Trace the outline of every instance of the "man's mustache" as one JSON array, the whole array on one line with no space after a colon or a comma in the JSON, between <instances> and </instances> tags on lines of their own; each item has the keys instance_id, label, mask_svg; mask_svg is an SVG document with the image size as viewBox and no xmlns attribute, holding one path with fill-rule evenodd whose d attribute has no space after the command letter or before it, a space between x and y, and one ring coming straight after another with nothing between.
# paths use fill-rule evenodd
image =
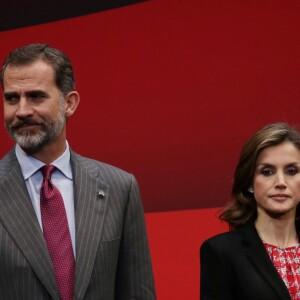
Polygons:
<instances>
[{"instance_id":1,"label":"man's mustache","mask_svg":"<svg viewBox=\"0 0 300 300\"><path fill-rule=\"evenodd\" d=\"M18 121L11 124L10 123L10 128L15 129L20 128L25 126L29 126L36 125L44 126L44 122L32 120L25 120L23 121Z\"/></svg>"}]
</instances>

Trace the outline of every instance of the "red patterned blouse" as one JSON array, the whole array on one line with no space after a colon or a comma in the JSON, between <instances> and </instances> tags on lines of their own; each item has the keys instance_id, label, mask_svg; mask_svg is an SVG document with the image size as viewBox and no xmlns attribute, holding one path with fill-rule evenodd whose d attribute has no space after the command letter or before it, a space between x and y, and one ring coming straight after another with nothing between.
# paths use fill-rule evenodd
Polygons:
<instances>
[{"instance_id":1,"label":"red patterned blouse","mask_svg":"<svg viewBox=\"0 0 300 300\"><path fill-rule=\"evenodd\" d=\"M264 242L265 249L266 249L273 263L280 275L287 287L290 293L292 300L296 299L300 299L300 245L299 243L293 247L283 248L278 247Z\"/></svg>"}]
</instances>

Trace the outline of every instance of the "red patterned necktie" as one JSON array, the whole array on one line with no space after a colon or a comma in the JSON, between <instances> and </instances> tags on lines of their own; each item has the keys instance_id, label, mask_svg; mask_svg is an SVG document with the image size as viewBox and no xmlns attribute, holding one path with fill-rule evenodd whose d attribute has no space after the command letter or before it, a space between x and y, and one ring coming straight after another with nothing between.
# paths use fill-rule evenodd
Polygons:
<instances>
[{"instance_id":1,"label":"red patterned necktie","mask_svg":"<svg viewBox=\"0 0 300 300\"><path fill-rule=\"evenodd\" d=\"M62 300L73 300L74 294L75 263L70 234L66 213L61 193L59 191L53 184L51 180L51 173L57 168L51 165L45 165L40 169L43 175L43 181L40 192L40 199L43 233L54 268L57 285Z\"/></svg>"}]
</instances>

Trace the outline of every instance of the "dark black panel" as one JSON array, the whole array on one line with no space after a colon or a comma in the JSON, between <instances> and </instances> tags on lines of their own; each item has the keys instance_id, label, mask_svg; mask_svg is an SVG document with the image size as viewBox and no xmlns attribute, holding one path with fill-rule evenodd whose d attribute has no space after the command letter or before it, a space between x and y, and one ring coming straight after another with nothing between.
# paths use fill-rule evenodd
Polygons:
<instances>
[{"instance_id":1,"label":"dark black panel","mask_svg":"<svg viewBox=\"0 0 300 300\"><path fill-rule=\"evenodd\" d=\"M0 31L41 24L50 22L93 13L128 5L129 5L145 1L146 0L41 0L1 0L0 7Z\"/></svg>"}]
</instances>

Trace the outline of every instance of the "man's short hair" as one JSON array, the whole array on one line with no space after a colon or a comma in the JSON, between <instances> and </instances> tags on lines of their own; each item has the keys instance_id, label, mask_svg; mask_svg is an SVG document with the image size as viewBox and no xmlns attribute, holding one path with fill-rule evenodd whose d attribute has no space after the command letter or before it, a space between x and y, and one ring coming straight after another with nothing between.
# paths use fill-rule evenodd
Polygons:
<instances>
[{"instance_id":1,"label":"man's short hair","mask_svg":"<svg viewBox=\"0 0 300 300\"><path fill-rule=\"evenodd\" d=\"M0 76L0 80L2 88L4 87L4 74L7 66L22 66L30 64L35 61L40 59L51 65L54 71L55 81L58 88L62 93L65 96L71 91L75 90L75 82L72 64L71 63L67 55L63 52L57 49L51 47L47 44L30 44L16 49L10 52L3 62L1 71Z\"/></svg>"}]
</instances>

